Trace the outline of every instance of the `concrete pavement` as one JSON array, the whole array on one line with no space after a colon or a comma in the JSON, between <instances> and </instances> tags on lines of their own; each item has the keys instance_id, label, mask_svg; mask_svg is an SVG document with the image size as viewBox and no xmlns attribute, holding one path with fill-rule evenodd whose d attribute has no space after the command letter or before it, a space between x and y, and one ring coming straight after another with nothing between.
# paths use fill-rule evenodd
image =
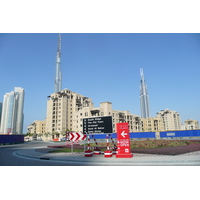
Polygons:
<instances>
[{"instance_id":1,"label":"concrete pavement","mask_svg":"<svg viewBox=\"0 0 200 200\"><path fill-rule=\"evenodd\" d=\"M179 155L174 156L162 155L142 154L134 153L132 158L116 158L114 154L113 156L108 158L103 155L94 155L91 157L85 157L84 153L49 153L47 152L51 149L45 147L41 148L42 147L38 148L22 149L15 152L15 155L21 156L27 158L31 158L43 160L60 161L65 162L84 163L87 165L92 165L115 166L121 165L122 166L200 166L200 151Z\"/></svg>"}]
</instances>

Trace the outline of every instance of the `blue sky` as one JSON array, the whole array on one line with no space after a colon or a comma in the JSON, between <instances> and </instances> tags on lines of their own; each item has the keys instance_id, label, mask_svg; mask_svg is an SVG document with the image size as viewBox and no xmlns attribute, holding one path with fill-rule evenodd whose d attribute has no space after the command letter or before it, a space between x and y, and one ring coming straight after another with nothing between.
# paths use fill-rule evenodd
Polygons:
<instances>
[{"instance_id":1,"label":"blue sky","mask_svg":"<svg viewBox=\"0 0 200 200\"><path fill-rule=\"evenodd\" d=\"M139 87L140 81L140 68L143 68L149 96L150 104L150 113L153 118L158 111L168 108L180 113L182 122L187 119L194 119L200 121L200 111L199 107L200 93L199 89L200 81L199 77L200 71L200 34L174 33L170 34L158 33L85 33L62 33L61 56L61 68L63 79L63 87L86 96L92 98L95 107L99 107L100 102L107 101L112 102L114 110L128 110L133 114L140 115ZM0 64L1 68L0 91L0 102L2 102L4 94L11 91L16 87L21 87L25 89L24 120L24 133L26 133L27 126L35 120L44 120L46 114L47 96L54 92L54 79L58 34L54 33L2 33L0 36Z\"/></svg>"}]
</instances>

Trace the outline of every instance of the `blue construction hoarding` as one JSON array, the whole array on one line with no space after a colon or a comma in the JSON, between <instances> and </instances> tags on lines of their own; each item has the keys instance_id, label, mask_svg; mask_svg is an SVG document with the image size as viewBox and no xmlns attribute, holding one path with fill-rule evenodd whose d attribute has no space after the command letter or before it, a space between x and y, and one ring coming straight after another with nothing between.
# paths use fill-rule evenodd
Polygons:
<instances>
[{"instance_id":1,"label":"blue construction hoarding","mask_svg":"<svg viewBox=\"0 0 200 200\"><path fill-rule=\"evenodd\" d=\"M0 144L8 144L23 143L24 141L24 135L0 135Z\"/></svg>"},{"instance_id":2,"label":"blue construction hoarding","mask_svg":"<svg viewBox=\"0 0 200 200\"><path fill-rule=\"evenodd\" d=\"M177 137L200 137L200 130L181 130L179 131L164 131L160 132L160 138ZM130 138L156 138L156 132L130 132ZM90 134L90 139L94 138L91 136L94 135L95 139L106 139L106 136L109 135L114 139L118 137L117 136L116 133L109 133L105 134Z\"/></svg>"},{"instance_id":3,"label":"blue construction hoarding","mask_svg":"<svg viewBox=\"0 0 200 200\"><path fill-rule=\"evenodd\" d=\"M196 137L200 136L200 130L181 130L179 131L168 131L160 132L160 136L161 138L166 137Z\"/></svg>"},{"instance_id":4,"label":"blue construction hoarding","mask_svg":"<svg viewBox=\"0 0 200 200\"><path fill-rule=\"evenodd\" d=\"M155 132L131 132L130 134L130 138L155 138ZM95 139L106 139L107 134L108 135L114 139L118 138L117 137L117 134L115 133L109 133L105 134L88 134L90 135L90 139L93 139L92 135L93 135Z\"/></svg>"}]
</instances>

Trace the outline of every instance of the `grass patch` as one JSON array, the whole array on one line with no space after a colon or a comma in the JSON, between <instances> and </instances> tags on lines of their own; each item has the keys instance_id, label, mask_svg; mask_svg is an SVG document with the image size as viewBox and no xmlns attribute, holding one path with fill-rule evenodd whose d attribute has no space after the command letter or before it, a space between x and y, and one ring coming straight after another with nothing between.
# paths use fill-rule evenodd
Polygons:
<instances>
[{"instance_id":1,"label":"grass patch","mask_svg":"<svg viewBox=\"0 0 200 200\"><path fill-rule=\"evenodd\" d=\"M63 148L61 149L60 149L49 151L49 153L71 153L72 152L71 148ZM83 149L73 149L73 152L78 152L76 153L83 152Z\"/></svg>"}]
</instances>

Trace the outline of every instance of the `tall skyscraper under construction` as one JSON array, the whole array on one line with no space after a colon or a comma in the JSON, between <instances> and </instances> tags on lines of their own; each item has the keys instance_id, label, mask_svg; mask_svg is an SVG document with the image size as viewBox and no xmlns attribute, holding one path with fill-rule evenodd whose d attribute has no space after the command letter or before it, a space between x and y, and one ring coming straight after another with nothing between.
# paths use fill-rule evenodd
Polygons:
<instances>
[{"instance_id":1,"label":"tall skyscraper under construction","mask_svg":"<svg viewBox=\"0 0 200 200\"><path fill-rule=\"evenodd\" d=\"M143 70L144 69L140 69L141 80L140 89L140 100L141 116L142 118L146 118L150 117L149 104L149 97L147 92L147 88L144 77Z\"/></svg>"},{"instance_id":2,"label":"tall skyscraper under construction","mask_svg":"<svg viewBox=\"0 0 200 200\"><path fill-rule=\"evenodd\" d=\"M60 92L62 89L62 76L60 68L61 62L61 34L59 34L58 37L58 46L56 60L56 71L55 76L54 91L55 93Z\"/></svg>"}]
</instances>

